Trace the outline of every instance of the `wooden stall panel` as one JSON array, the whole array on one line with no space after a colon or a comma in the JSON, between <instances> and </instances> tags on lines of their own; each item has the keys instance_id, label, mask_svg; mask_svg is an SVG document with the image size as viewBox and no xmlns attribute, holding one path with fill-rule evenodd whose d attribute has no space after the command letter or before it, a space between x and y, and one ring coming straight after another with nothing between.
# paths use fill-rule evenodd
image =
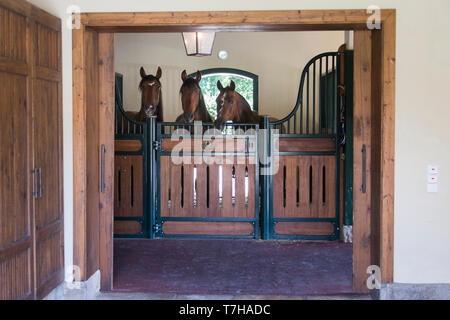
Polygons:
<instances>
[{"instance_id":1,"label":"wooden stall panel","mask_svg":"<svg viewBox=\"0 0 450 320\"><path fill-rule=\"evenodd\" d=\"M281 156L280 161L279 170L274 176L274 218L334 218L336 215L336 160L335 156Z\"/></svg>"},{"instance_id":2,"label":"wooden stall panel","mask_svg":"<svg viewBox=\"0 0 450 320\"><path fill-rule=\"evenodd\" d=\"M331 236L334 232L334 224L327 222L278 222L275 228L276 233L280 235L284 235L293 236L297 235L312 236Z\"/></svg>"},{"instance_id":3,"label":"wooden stall panel","mask_svg":"<svg viewBox=\"0 0 450 320\"><path fill-rule=\"evenodd\" d=\"M115 194L114 201L115 205L114 214L115 217L143 217L143 155L137 155L135 156L115 156Z\"/></svg>"},{"instance_id":4,"label":"wooden stall panel","mask_svg":"<svg viewBox=\"0 0 450 320\"><path fill-rule=\"evenodd\" d=\"M163 232L168 235L211 235L209 236L219 235L248 236L252 234L254 228L251 223L243 222L188 222L168 221L163 224Z\"/></svg>"},{"instance_id":5,"label":"wooden stall panel","mask_svg":"<svg viewBox=\"0 0 450 320\"><path fill-rule=\"evenodd\" d=\"M198 164L175 164L169 156L163 156L161 160L161 217L170 217L221 218L255 218L255 164L249 164L248 157L243 164L210 164L206 163Z\"/></svg>"},{"instance_id":6,"label":"wooden stall panel","mask_svg":"<svg viewBox=\"0 0 450 320\"><path fill-rule=\"evenodd\" d=\"M115 140L114 143L115 152L137 152L141 150L142 148L142 142L139 140Z\"/></svg>"},{"instance_id":7,"label":"wooden stall panel","mask_svg":"<svg viewBox=\"0 0 450 320\"><path fill-rule=\"evenodd\" d=\"M114 224L114 234L123 235L138 234L142 232L142 224L138 221L115 221Z\"/></svg>"}]
</instances>

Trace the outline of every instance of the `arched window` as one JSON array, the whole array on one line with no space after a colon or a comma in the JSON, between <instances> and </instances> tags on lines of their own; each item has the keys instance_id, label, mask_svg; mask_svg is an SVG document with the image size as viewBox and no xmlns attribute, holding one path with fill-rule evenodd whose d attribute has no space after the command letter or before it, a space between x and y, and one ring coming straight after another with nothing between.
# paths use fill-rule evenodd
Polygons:
<instances>
[{"instance_id":1,"label":"arched window","mask_svg":"<svg viewBox=\"0 0 450 320\"><path fill-rule=\"evenodd\" d=\"M242 70L230 68L213 68L200 71L202 75L202 79L200 84L204 97L206 106L211 116L215 117L217 116L216 103L216 99L219 94L219 91L217 87L217 82L219 79L224 87L229 85L232 79L236 85L236 91L242 95L246 99L253 111L258 112L258 76L252 73ZM195 77L195 73L189 76Z\"/></svg>"}]
</instances>

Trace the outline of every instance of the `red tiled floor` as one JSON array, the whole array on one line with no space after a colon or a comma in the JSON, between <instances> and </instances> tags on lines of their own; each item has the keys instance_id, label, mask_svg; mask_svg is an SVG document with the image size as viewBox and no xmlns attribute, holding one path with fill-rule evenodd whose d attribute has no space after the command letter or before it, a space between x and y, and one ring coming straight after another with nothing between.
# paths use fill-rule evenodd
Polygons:
<instances>
[{"instance_id":1,"label":"red tiled floor","mask_svg":"<svg viewBox=\"0 0 450 320\"><path fill-rule=\"evenodd\" d=\"M352 292L352 246L347 244L332 242L255 241L251 240L188 240L184 239L142 240L127 240L114 240L114 290L118 291L210 295L283 295L287 296L344 294Z\"/></svg>"}]
</instances>

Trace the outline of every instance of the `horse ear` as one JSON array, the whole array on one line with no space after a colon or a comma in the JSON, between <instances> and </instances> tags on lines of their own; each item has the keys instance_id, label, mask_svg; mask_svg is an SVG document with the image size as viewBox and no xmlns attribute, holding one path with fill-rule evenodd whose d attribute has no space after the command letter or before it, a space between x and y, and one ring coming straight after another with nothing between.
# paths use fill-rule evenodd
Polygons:
<instances>
[{"instance_id":1,"label":"horse ear","mask_svg":"<svg viewBox=\"0 0 450 320\"><path fill-rule=\"evenodd\" d=\"M233 80L231 80L230 84L230 88L233 92L235 89L235 84Z\"/></svg>"},{"instance_id":2,"label":"horse ear","mask_svg":"<svg viewBox=\"0 0 450 320\"><path fill-rule=\"evenodd\" d=\"M156 77L158 79L160 79L162 75L162 71L160 67L158 67Z\"/></svg>"},{"instance_id":3,"label":"horse ear","mask_svg":"<svg viewBox=\"0 0 450 320\"><path fill-rule=\"evenodd\" d=\"M217 88L221 91L225 90L224 89L219 79L217 82Z\"/></svg>"},{"instance_id":4,"label":"horse ear","mask_svg":"<svg viewBox=\"0 0 450 320\"><path fill-rule=\"evenodd\" d=\"M200 72L201 71L197 71L196 76L196 81L199 83L201 80L202 76Z\"/></svg>"},{"instance_id":5,"label":"horse ear","mask_svg":"<svg viewBox=\"0 0 450 320\"><path fill-rule=\"evenodd\" d=\"M147 76L145 71L143 67L141 67L140 70L140 74L142 78L145 78Z\"/></svg>"},{"instance_id":6,"label":"horse ear","mask_svg":"<svg viewBox=\"0 0 450 320\"><path fill-rule=\"evenodd\" d=\"M187 74L186 70L184 70L181 75L181 80L182 78L183 82L187 79Z\"/></svg>"}]
</instances>

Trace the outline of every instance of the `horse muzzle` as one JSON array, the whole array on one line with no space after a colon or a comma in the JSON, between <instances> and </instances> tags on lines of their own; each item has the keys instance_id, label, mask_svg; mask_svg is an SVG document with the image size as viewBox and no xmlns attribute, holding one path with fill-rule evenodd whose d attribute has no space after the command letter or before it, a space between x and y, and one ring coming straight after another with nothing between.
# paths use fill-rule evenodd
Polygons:
<instances>
[{"instance_id":1,"label":"horse muzzle","mask_svg":"<svg viewBox=\"0 0 450 320\"><path fill-rule=\"evenodd\" d=\"M225 122L222 120L216 119L214 123L215 128L221 131L223 131L223 130L225 126Z\"/></svg>"},{"instance_id":2,"label":"horse muzzle","mask_svg":"<svg viewBox=\"0 0 450 320\"><path fill-rule=\"evenodd\" d=\"M185 123L193 123L194 121L194 114L192 113L185 112L183 115L183 116Z\"/></svg>"},{"instance_id":3,"label":"horse muzzle","mask_svg":"<svg viewBox=\"0 0 450 320\"><path fill-rule=\"evenodd\" d=\"M152 117L156 115L156 108L152 105L148 106L145 110L145 113L147 117Z\"/></svg>"}]
</instances>

